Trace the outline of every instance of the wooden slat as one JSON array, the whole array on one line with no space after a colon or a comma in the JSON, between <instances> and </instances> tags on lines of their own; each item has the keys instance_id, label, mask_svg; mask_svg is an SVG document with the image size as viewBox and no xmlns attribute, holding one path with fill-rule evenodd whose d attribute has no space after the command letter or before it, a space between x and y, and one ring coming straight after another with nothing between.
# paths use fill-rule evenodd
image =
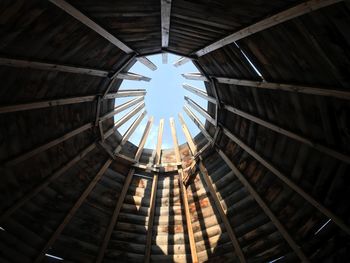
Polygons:
<instances>
[{"instance_id":1,"label":"wooden slat","mask_svg":"<svg viewBox=\"0 0 350 263\"><path fill-rule=\"evenodd\" d=\"M178 67L190 61L191 61L191 59L186 57L182 57L180 58L172 64L176 67Z\"/></svg>"},{"instance_id":2,"label":"wooden slat","mask_svg":"<svg viewBox=\"0 0 350 263\"><path fill-rule=\"evenodd\" d=\"M81 160L90 152L97 147L95 143L93 143L80 152L72 159L52 174L44 178L44 179L41 183L25 194L19 199L14 202L7 210L1 212L0 220L0 224L4 221L10 216L18 209L28 201L35 196L46 187L53 181L59 177L76 164Z\"/></svg>"},{"instance_id":3,"label":"wooden slat","mask_svg":"<svg viewBox=\"0 0 350 263\"><path fill-rule=\"evenodd\" d=\"M161 0L161 25L162 43L162 47L164 48L168 47L169 42L170 24L171 4L171 0Z\"/></svg>"},{"instance_id":4,"label":"wooden slat","mask_svg":"<svg viewBox=\"0 0 350 263\"><path fill-rule=\"evenodd\" d=\"M187 73L181 74L185 79L192 80L207 81L209 81L205 76L200 73L194 72L192 73Z\"/></svg>"},{"instance_id":5,"label":"wooden slat","mask_svg":"<svg viewBox=\"0 0 350 263\"><path fill-rule=\"evenodd\" d=\"M157 70L157 66L151 61L147 58L147 57L141 56L136 58L139 62L143 64L147 67L153 71Z\"/></svg>"},{"instance_id":6,"label":"wooden slat","mask_svg":"<svg viewBox=\"0 0 350 263\"><path fill-rule=\"evenodd\" d=\"M350 92L338 90L322 88L318 88L309 86L298 85L278 83L274 83L265 81L260 81L246 80L231 78L218 77L214 77L219 83L249 87L254 87L259 89L263 89L278 90L297 93L308 94L320 96L327 96L342 99L350 100Z\"/></svg>"},{"instance_id":7,"label":"wooden slat","mask_svg":"<svg viewBox=\"0 0 350 263\"><path fill-rule=\"evenodd\" d=\"M105 252L111 237L114 228L116 223L122 206L126 195L133 177L135 170L134 168L131 168L126 178L121 192L115 207L109 224L107 229L102 243L99 249L99 251L95 262L98 263L102 262L104 257Z\"/></svg>"},{"instance_id":8,"label":"wooden slat","mask_svg":"<svg viewBox=\"0 0 350 263\"><path fill-rule=\"evenodd\" d=\"M148 219L147 232L145 250L145 258L144 262L146 263L150 262L151 252L153 229L154 218L156 206L156 199L158 180L158 173L154 173L153 176L152 190L151 191L150 206ZM154 164L160 164L161 158L161 154L162 140L164 125L164 119L161 119L159 124L157 142L156 151L156 155L154 160Z\"/></svg>"},{"instance_id":9,"label":"wooden slat","mask_svg":"<svg viewBox=\"0 0 350 263\"><path fill-rule=\"evenodd\" d=\"M118 79L130 80L137 81L144 81L148 82L152 79L151 78L138 74L130 72L127 72L123 73L119 73L117 76Z\"/></svg>"},{"instance_id":10,"label":"wooden slat","mask_svg":"<svg viewBox=\"0 0 350 263\"><path fill-rule=\"evenodd\" d=\"M134 89L130 90L120 90L116 93L111 93L106 95L105 98L106 99L121 98L125 97L140 96L145 96L146 94L146 90L144 89Z\"/></svg>"},{"instance_id":11,"label":"wooden slat","mask_svg":"<svg viewBox=\"0 0 350 263\"><path fill-rule=\"evenodd\" d=\"M189 238L191 254L192 261L193 263L197 263L199 261L198 260L195 241L194 236L189 209L187 193L186 188L183 182L183 172L182 168L178 168L179 176L179 180L181 195L183 200L185 215L188 234ZM179 149L177 137L176 133L175 122L173 118L170 118L170 123L172 138L173 138L174 148L176 159L177 162L181 162L181 157Z\"/></svg>"},{"instance_id":12,"label":"wooden slat","mask_svg":"<svg viewBox=\"0 0 350 263\"><path fill-rule=\"evenodd\" d=\"M116 107L115 108L114 110L106 114L100 118L100 121L102 121L106 120L123 111L129 108L134 105L144 101L144 97L142 96L141 96L126 102Z\"/></svg>"},{"instance_id":13,"label":"wooden slat","mask_svg":"<svg viewBox=\"0 0 350 263\"><path fill-rule=\"evenodd\" d=\"M6 66L20 68L29 68L42 70L53 71L72 73L90 75L100 77L107 77L109 73L109 72L104 70L87 68L76 66L72 66L57 64L34 61L15 59L6 58L0 57L0 66Z\"/></svg>"},{"instance_id":14,"label":"wooden slat","mask_svg":"<svg viewBox=\"0 0 350 263\"><path fill-rule=\"evenodd\" d=\"M215 126L216 126L216 120L210 116L210 114L204 109L194 101L188 97L186 96L185 95L185 100L188 104L190 106L203 116L204 118Z\"/></svg>"},{"instance_id":15,"label":"wooden slat","mask_svg":"<svg viewBox=\"0 0 350 263\"><path fill-rule=\"evenodd\" d=\"M231 140L233 141L258 161L276 176L284 183L293 190L305 199L309 203L313 206L328 218L332 219L332 221L348 234L350 234L350 227L345 224L343 220L338 217L333 213L316 200L310 195L305 192L302 188L297 185L285 175L276 168L256 152L228 130L224 126L222 129L224 134Z\"/></svg>"},{"instance_id":16,"label":"wooden slat","mask_svg":"<svg viewBox=\"0 0 350 263\"><path fill-rule=\"evenodd\" d=\"M60 235L64 229L73 217L82 204L93 189L102 177L103 175L110 165L112 161L111 159L108 159L101 168L95 177L90 183L76 202L65 217L61 224L60 224L45 245L39 254L36 258L34 262L37 263L41 262L46 253L54 243Z\"/></svg>"},{"instance_id":17,"label":"wooden slat","mask_svg":"<svg viewBox=\"0 0 350 263\"><path fill-rule=\"evenodd\" d=\"M231 169L239 180L245 187L270 219L283 237L293 250L302 262L309 262L308 260L300 248L295 242L285 228L280 222L263 200L247 180L236 167L221 150L217 150L219 154L225 162ZM213 142L213 138L209 135L205 129L203 124L199 120L192 112L187 112L192 120L195 124L202 132L208 140L209 142Z\"/></svg>"},{"instance_id":18,"label":"wooden slat","mask_svg":"<svg viewBox=\"0 0 350 263\"><path fill-rule=\"evenodd\" d=\"M93 127L93 123L88 123L78 128L67 133L60 137L53 140L34 149L20 155L6 162L5 163L6 166L13 166L30 158L42 152L47 150L52 147L60 143L65 141L70 138L83 132Z\"/></svg>"},{"instance_id":19,"label":"wooden slat","mask_svg":"<svg viewBox=\"0 0 350 263\"><path fill-rule=\"evenodd\" d=\"M144 131L140 141L139 146L135 155L135 160L138 162L140 158L145 144L149 134L152 127L153 121L154 120L153 116L151 116L148 121L147 123Z\"/></svg>"},{"instance_id":20,"label":"wooden slat","mask_svg":"<svg viewBox=\"0 0 350 263\"><path fill-rule=\"evenodd\" d=\"M204 126L196 115L186 106L183 107L183 108L186 113L189 117L196 125L209 142L213 142L213 140L209 133L206 130Z\"/></svg>"},{"instance_id":21,"label":"wooden slat","mask_svg":"<svg viewBox=\"0 0 350 263\"><path fill-rule=\"evenodd\" d=\"M114 151L114 155L115 154L119 153L122 149L122 148L126 143L139 125L145 116L146 116L147 112L145 109L134 121L130 126L123 136L122 139L119 144Z\"/></svg>"},{"instance_id":22,"label":"wooden slat","mask_svg":"<svg viewBox=\"0 0 350 263\"><path fill-rule=\"evenodd\" d=\"M235 114L267 128L276 132L284 135L290 138L300 142L324 154L326 154L337 159L350 164L350 156L346 155L328 147L314 142L307 138L290 131L271 123L259 118L255 116L240 110L229 105L225 105L224 108L229 111Z\"/></svg>"},{"instance_id":23,"label":"wooden slat","mask_svg":"<svg viewBox=\"0 0 350 263\"><path fill-rule=\"evenodd\" d=\"M233 43L239 40L251 35L269 28L284 22L303 15L321 8L337 3L343 0L310 0L305 2L269 17L242 29L232 34L209 45L193 53L199 57L209 53L220 48Z\"/></svg>"},{"instance_id":24,"label":"wooden slat","mask_svg":"<svg viewBox=\"0 0 350 263\"><path fill-rule=\"evenodd\" d=\"M162 64L168 64L168 53L164 53L163 51L162 56Z\"/></svg>"},{"instance_id":25,"label":"wooden slat","mask_svg":"<svg viewBox=\"0 0 350 263\"><path fill-rule=\"evenodd\" d=\"M235 252L240 260L240 262L246 262L246 260L240 245L228 219L224 209L217 195L212 182L208 175L208 173L205 167L201 161L199 163L199 167L202 174L205 182L214 201L216 207L220 215L220 217L225 226L225 228L229 236L235 250Z\"/></svg>"},{"instance_id":26,"label":"wooden slat","mask_svg":"<svg viewBox=\"0 0 350 263\"><path fill-rule=\"evenodd\" d=\"M192 155L195 155L197 152L197 148L194 143L192 139L191 133L190 132L185 122L181 113L179 113L178 116L183 132L185 136L190 149L192 153Z\"/></svg>"},{"instance_id":27,"label":"wooden slat","mask_svg":"<svg viewBox=\"0 0 350 263\"><path fill-rule=\"evenodd\" d=\"M63 0L49 0L49 1L57 6L88 27L106 39L111 43L122 50L126 53L133 53L134 51L122 42L99 25L86 16L74 7L65 1Z\"/></svg>"},{"instance_id":28,"label":"wooden slat","mask_svg":"<svg viewBox=\"0 0 350 263\"><path fill-rule=\"evenodd\" d=\"M207 92L204 91L191 85L187 84L183 84L183 88L200 97L214 104L216 104L216 99L208 95Z\"/></svg>"}]
</instances>

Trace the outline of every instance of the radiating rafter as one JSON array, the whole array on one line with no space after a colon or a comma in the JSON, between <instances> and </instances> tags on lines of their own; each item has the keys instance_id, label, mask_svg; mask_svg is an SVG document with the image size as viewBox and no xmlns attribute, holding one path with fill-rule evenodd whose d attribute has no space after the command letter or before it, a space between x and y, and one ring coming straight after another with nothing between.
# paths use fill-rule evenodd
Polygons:
<instances>
[{"instance_id":1,"label":"radiating rafter","mask_svg":"<svg viewBox=\"0 0 350 263\"><path fill-rule=\"evenodd\" d=\"M139 146L135 155L135 159L137 163L140 158L145 145L149 134L153 124L154 118L155 117L151 116L148 121L147 123L144 131L140 141Z\"/></svg>"},{"instance_id":2,"label":"radiating rafter","mask_svg":"<svg viewBox=\"0 0 350 263\"><path fill-rule=\"evenodd\" d=\"M191 61L191 59L187 57L182 57L178 59L178 60L173 63L173 66L178 67L182 65L187 63L187 62Z\"/></svg>"},{"instance_id":3,"label":"radiating rafter","mask_svg":"<svg viewBox=\"0 0 350 263\"><path fill-rule=\"evenodd\" d=\"M91 192L102 177L112 162L112 160L108 159L100 169L94 178L75 203L59 226L56 228L55 232L51 235L49 239L46 243L41 251L37 256L34 262L37 263L41 262L46 253L54 243L61 234L66 226L71 220L74 216L77 211L81 206L87 197Z\"/></svg>"},{"instance_id":4,"label":"radiating rafter","mask_svg":"<svg viewBox=\"0 0 350 263\"><path fill-rule=\"evenodd\" d=\"M208 95L206 91L202 90L186 83L182 85L184 89L185 89L198 96L214 104L217 104L216 99Z\"/></svg>"},{"instance_id":5,"label":"radiating rafter","mask_svg":"<svg viewBox=\"0 0 350 263\"><path fill-rule=\"evenodd\" d=\"M189 238L192 261L193 262L198 262L198 258L197 254L196 247L193 230L191 220L190 212L188 202L187 191L185 186L183 182L183 172L182 165L180 168L180 165L178 169L179 177L179 181L181 194L184 206L185 216L186 220L187 230ZM171 131L174 147L175 156L178 163L182 161L179 149L177 136L176 133L175 122L173 118L170 118L170 123Z\"/></svg>"},{"instance_id":6,"label":"radiating rafter","mask_svg":"<svg viewBox=\"0 0 350 263\"><path fill-rule=\"evenodd\" d=\"M139 62L143 64L147 67L153 71L157 70L157 66L154 63L144 56L138 56L140 57L136 57L136 58Z\"/></svg>"},{"instance_id":7,"label":"radiating rafter","mask_svg":"<svg viewBox=\"0 0 350 263\"><path fill-rule=\"evenodd\" d=\"M130 80L139 81L145 81L149 82L151 79L151 78L144 76L143 76L139 74L128 72L124 73L119 73L117 76L118 79Z\"/></svg>"},{"instance_id":8,"label":"radiating rafter","mask_svg":"<svg viewBox=\"0 0 350 263\"><path fill-rule=\"evenodd\" d=\"M243 175L231 161L222 151L217 149L218 153L225 162L231 169L239 180L245 187L249 192L272 222L289 245L302 262L309 262L309 261L299 246L295 242L288 232L264 201ZM198 127L208 140L209 142L213 142L213 139L208 133L205 129L203 124L199 120L190 110L185 110L191 119L195 124Z\"/></svg>"},{"instance_id":9,"label":"radiating rafter","mask_svg":"<svg viewBox=\"0 0 350 263\"><path fill-rule=\"evenodd\" d=\"M185 100L189 106L190 106L194 109L199 113L207 120L212 124L215 126L216 126L216 120L212 117L211 117L209 113L194 101L188 97L186 96L185 95Z\"/></svg>"},{"instance_id":10,"label":"radiating rafter","mask_svg":"<svg viewBox=\"0 0 350 263\"><path fill-rule=\"evenodd\" d=\"M168 53L163 52L162 55L162 64L167 64L168 62Z\"/></svg>"},{"instance_id":11,"label":"radiating rafter","mask_svg":"<svg viewBox=\"0 0 350 263\"><path fill-rule=\"evenodd\" d=\"M309 0L269 17L242 29L209 45L193 53L197 56L200 57L225 46L233 43L239 40L274 26L284 22L303 15L327 6L335 4L344 0Z\"/></svg>"},{"instance_id":12,"label":"radiating rafter","mask_svg":"<svg viewBox=\"0 0 350 263\"><path fill-rule=\"evenodd\" d=\"M161 26L162 42L162 46L163 48L167 48L169 44L170 23L171 7L171 0L161 0Z\"/></svg>"},{"instance_id":13,"label":"radiating rafter","mask_svg":"<svg viewBox=\"0 0 350 263\"><path fill-rule=\"evenodd\" d=\"M196 72L192 72L194 73L187 73L181 74L185 79L192 80L207 81L207 82L209 81L205 76L200 73Z\"/></svg>"}]
</instances>

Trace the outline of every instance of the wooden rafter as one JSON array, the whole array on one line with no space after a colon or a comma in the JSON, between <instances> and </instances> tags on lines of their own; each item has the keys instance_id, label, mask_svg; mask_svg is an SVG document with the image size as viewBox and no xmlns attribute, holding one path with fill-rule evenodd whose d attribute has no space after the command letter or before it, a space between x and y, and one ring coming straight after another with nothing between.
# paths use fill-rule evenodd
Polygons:
<instances>
[{"instance_id":1,"label":"wooden rafter","mask_svg":"<svg viewBox=\"0 0 350 263\"><path fill-rule=\"evenodd\" d=\"M167 64L168 62L168 54L164 52L162 54L162 64Z\"/></svg>"},{"instance_id":2,"label":"wooden rafter","mask_svg":"<svg viewBox=\"0 0 350 263\"><path fill-rule=\"evenodd\" d=\"M164 48L168 47L169 43L170 24L171 4L171 0L161 0L161 25L162 43L162 47Z\"/></svg>"},{"instance_id":3,"label":"wooden rafter","mask_svg":"<svg viewBox=\"0 0 350 263\"><path fill-rule=\"evenodd\" d=\"M246 37L274 26L284 22L303 15L321 8L337 3L343 0L310 0L278 13L242 29L234 33L211 44L193 53L199 57L200 57L213 51L235 42Z\"/></svg>"},{"instance_id":4,"label":"wooden rafter","mask_svg":"<svg viewBox=\"0 0 350 263\"><path fill-rule=\"evenodd\" d=\"M181 194L184 206L185 215L188 234L189 238L192 261L192 262L196 263L198 262L198 258L197 254L196 247L193 230L191 220L190 212L188 202L187 191L185 186L183 182L183 172L182 167L179 166L178 170L179 176L179 181ZM181 157L179 149L177 137L176 133L175 122L173 118L170 118L170 124L172 137L174 146L174 150L176 159L176 162L182 162Z\"/></svg>"},{"instance_id":5,"label":"wooden rafter","mask_svg":"<svg viewBox=\"0 0 350 263\"><path fill-rule=\"evenodd\" d=\"M191 61L191 59L187 57L182 57L180 58L172 64L176 67L178 67L190 61Z\"/></svg>"},{"instance_id":6,"label":"wooden rafter","mask_svg":"<svg viewBox=\"0 0 350 263\"><path fill-rule=\"evenodd\" d=\"M204 91L191 85L187 84L183 84L183 88L200 97L203 98L212 103L215 104L217 103L215 98L212 97L207 94L208 93Z\"/></svg>"},{"instance_id":7,"label":"wooden rafter","mask_svg":"<svg viewBox=\"0 0 350 263\"><path fill-rule=\"evenodd\" d=\"M278 230L283 237L293 250L302 262L309 262L307 258L304 254L300 247L298 246L290 235L285 228L267 205L260 196L243 175L236 167L231 161L221 150L217 150L220 156L231 169L239 180L245 187L256 201ZM205 129L204 126L196 116L189 110L186 112L194 123L198 127L208 140L210 142L214 142L213 139Z\"/></svg>"},{"instance_id":8,"label":"wooden rafter","mask_svg":"<svg viewBox=\"0 0 350 263\"><path fill-rule=\"evenodd\" d=\"M119 73L117 76L118 79L130 80L139 81L144 81L148 82L152 79L151 78L138 74L130 72L125 72L127 73Z\"/></svg>"},{"instance_id":9,"label":"wooden rafter","mask_svg":"<svg viewBox=\"0 0 350 263\"><path fill-rule=\"evenodd\" d=\"M191 133L190 132L185 122L181 113L179 113L178 116L184 134L186 138L186 140L192 153L192 155L195 155L197 152L197 148L194 143L192 139Z\"/></svg>"},{"instance_id":10,"label":"wooden rafter","mask_svg":"<svg viewBox=\"0 0 350 263\"><path fill-rule=\"evenodd\" d=\"M140 158L145 145L149 134L153 124L153 120L154 120L153 116L151 116L148 121L147 123L144 131L140 141L139 146L135 155L135 160L138 162Z\"/></svg>"},{"instance_id":11,"label":"wooden rafter","mask_svg":"<svg viewBox=\"0 0 350 263\"><path fill-rule=\"evenodd\" d=\"M39 254L36 258L34 262L37 263L41 262L46 253L54 243L60 235L66 226L74 216L77 211L90 193L102 177L103 175L110 165L112 161L111 159L108 159L101 168L94 178L75 203L59 226L57 227L55 231L51 236Z\"/></svg>"},{"instance_id":12,"label":"wooden rafter","mask_svg":"<svg viewBox=\"0 0 350 263\"><path fill-rule=\"evenodd\" d=\"M185 95L185 100L187 103L189 105L199 113L207 120L212 124L215 126L216 126L216 120L204 109L194 101L188 97L186 96Z\"/></svg>"},{"instance_id":13,"label":"wooden rafter","mask_svg":"<svg viewBox=\"0 0 350 263\"><path fill-rule=\"evenodd\" d=\"M152 241L153 229L154 218L156 205L156 199L158 180L158 173L154 173L153 175L152 190L151 188L150 206L148 219L147 232L145 250L145 257L144 262L146 263L150 262ZM154 160L154 164L160 164L161 160L161 154L162 140L164 125L164 119L161 119L159 124L157 142L155 159Z\"/></svg>"},{"instance_id":14,"label":"wooden rafter","mask_svg":"<svg viewBox=\"0 0 350 263\"><path fill-rule=\"evenodd\" d=\"M143 64L153 71L157 70L157 66L151 61L147 58L143 56L139 56L141 57L136 57L136 58L139 62Z\"/></svg>"}]
</instances>

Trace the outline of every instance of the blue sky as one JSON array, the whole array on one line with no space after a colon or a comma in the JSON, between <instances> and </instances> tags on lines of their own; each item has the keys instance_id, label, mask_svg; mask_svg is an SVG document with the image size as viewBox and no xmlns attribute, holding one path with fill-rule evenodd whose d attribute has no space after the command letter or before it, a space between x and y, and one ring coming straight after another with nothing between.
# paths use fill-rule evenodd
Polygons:
<instances>
[{"instance_id":1,"label":"blue sky","mask_svg":"<svg viewBox=\"0 0 350 263\"><path fill-rule=\"evenodd\" d=\"M147 93L145 97L145 108L147 111L147 115L129 140L137 146L141 137L146 125L149 116L154 116L154 122L145 147L148 148L155 148L160 118L164 118L165 123L164 128L162 149L173 148L173 143L170 129L169 118L174 116L177 135L180 145L186 141L179 123L178 117L178 113L181 112L186 122L193 137L198 134L199 130L188 117L182 108L185 103L184 98L185 95L191 98L204 108L207 109L207 102L203 99L189 92L182 87L182 83L187 83L199 88L205 90L204 82L200 81L193 81L185 79L181 76L182 73L199 72L191 61L179 67L173 66L173 62L180 58L174 55L168 54L168 64L162 64L162 59L161 55L147 56L158 68L156 71L152 71L142 64L138 62L128 71L139 74L152 78L150 82L125 80L122 83L120 90L127 89L146 89ZM127 129L137 116L136 116L118 129L121 134L124 134ZM116 99L116 106L131 99L131 98L124 98ZM127 113L131 108L116 115L115 118L118 119ZM204 119L201 115L197 115L204 124Z\"/></svg>"}]
</instances>

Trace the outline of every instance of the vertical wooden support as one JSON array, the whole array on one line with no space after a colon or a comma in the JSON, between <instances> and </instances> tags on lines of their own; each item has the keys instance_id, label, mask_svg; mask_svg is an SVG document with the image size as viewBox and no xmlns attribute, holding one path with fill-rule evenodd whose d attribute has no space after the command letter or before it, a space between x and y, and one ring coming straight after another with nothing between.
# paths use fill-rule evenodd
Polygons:
<instances>
[{"instance_id":1,"label":"vertical wooden support","mask_svg":"<svg viewBox=\"0 0 350 263\"><path fill-rule=\"evenodd\" d=\"M183 172L182 167L178 167L179 177L179 181L181 194L183 201L185 213L186 221L190 245L191 255L192 261L193 263L197 263L199 261L198 260L195 241L194 236L189 209L187 193L186 188L183 182ZM177 137L176 133L175 122L173 118L170 118L170 123L172 138L173 138L174 148L176 158L176 162L182 162L181 157L179 149Z\"/></svg>"},{"instance_id":2,"label":"vertical wooden support","mask_svg":"<svg viewBox=\"0 0 350 263\"><path fill-rule=\"evenodd\" d=\"M96 263L99 263L103 261L104 255L108 245L111 236L119 215L122 206L126 195L134 174L135 170L133 167L129 172L125 180L121 194L120 194L112 215L110 222L107 229L102 243L99 249L99 251L96 259ZM140 152L142 152L144 146L148 136L151 127L153 122L153 117L150 117L141 139L138 150ZM135 160L138 162L141 155L142 154L136 154Z\"/></svg>"},{"instance_id":3,"label":"vertical wooden support","mask_svg":"<svg viewBox=\"0 0 350 263\"><path fill-rule=\"evenodd\" d=\"M244 255L237 238L233 230L227 217L223 207L218 197L212 184L211 180L208 175L208 173L205 167L202 162L203 161L200 161L199 166L201 172L203 176L205 182L214 201L216 207L220 215L220 217L224 224L227 232L230 238L236 253L241 263L246 262Z\"/></svg>"},{"instance_id":4,"label":"vertical wooden support","mask_svg":"<svg viewBox=\"0 0 350 263\"><path fill-rule=\"evenodd\" d=\"M90 183L76 202L70 210L62 222L51 236L49 240L47 242L44 247L36 258L34 262L37 263L41 262L46 253L54 243L56 240L60 235L66 226L70 221L90 193L102 177L105 172L108 168L112 161L111 159L108 159L105 163L101 168L95 177Z\"/></svg>"},{"instance_id":5,"label":"vertical wooden support","mask_svg":"<svg viewBox=\"0 0 350 263\"><path fill-rule=\"evenodd\" d=\"M148 220L147 233L145 251L145 258L144 262L146 263L150 262L151 254L152 239L153 233L153 226L155 210L156 200L157 187L158 181L158 173L154 173L153 179L151 196L150 203L150 207ZM161 158L161 152L162 140L164 125L164 119L161 119L159 125L158 136L157 140L156 155L154 160L154 164L160 164Z\"/></svg>"},{"instance_id":6,"label":"vertical wooden support","mask_svg":"<svg viewBox=\"0 0 350 263\"><path fill-rule=\"evenodd\" d=\"M185 136L190 149L192 153L192 155L195 155L197 152L197 148L194 143L192 139L192 137L188 128L185 122L181 113L180 114L179 112L178 117L180 121L183 132Z\"/></svg>"}]
</instances>

